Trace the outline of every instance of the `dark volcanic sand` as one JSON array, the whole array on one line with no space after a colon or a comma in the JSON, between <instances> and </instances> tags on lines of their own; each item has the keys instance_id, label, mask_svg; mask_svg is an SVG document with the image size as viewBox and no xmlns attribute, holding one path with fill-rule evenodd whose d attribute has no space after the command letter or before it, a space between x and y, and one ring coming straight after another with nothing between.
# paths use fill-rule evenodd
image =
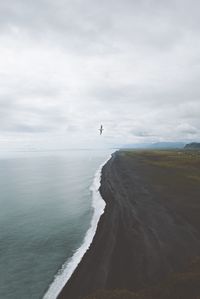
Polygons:
<instances>
[{"instance_id":1,"label":"dark volcanic sand","mask_svg":"<svg viewBox=\"0 0 200 299\"><path fill-rule=\"evenodd\" d=\"M184 196L184 191L177 187L172 190L165 184L158 183L151 178L155 177L155 172L160 177L170 176L170 171L161 169L155 170L155 167L148 164L143 163L139 156L131 157L122 152L116 152L103 169L100 191L106 203L105 213L101 216L95 237L90 248L86 253L81 262L64 288L58 298L61 299L78 299L90 294L99 289L122 289L137 290L151 284L157 283L163 279L172 272L180 270L185 266L192 257L200 255L200 235L198 225L190 219L185 216L186 211L182 211L176 200L172 200ZM191 197L197 195L191 192ZM200 196L200 190L196 190Z\"/></svg>"}]
</instances>

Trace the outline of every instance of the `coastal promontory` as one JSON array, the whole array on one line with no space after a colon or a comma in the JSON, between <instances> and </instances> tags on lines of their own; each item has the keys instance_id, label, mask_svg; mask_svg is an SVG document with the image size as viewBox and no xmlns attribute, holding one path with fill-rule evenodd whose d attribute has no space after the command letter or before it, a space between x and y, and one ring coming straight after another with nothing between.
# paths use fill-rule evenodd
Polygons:
<instances>
[{"instance_id":1,"label":"coastal promontory","mask_svg":"<svg viewBox=\"0 0 200 299\"><path fill-rule=\"evenodd\" d=\"M193 143L186 144L184 148L184 149L189 150L200 150L200 143L196 142L191 142Z\"/></svg>"}]
</instances>

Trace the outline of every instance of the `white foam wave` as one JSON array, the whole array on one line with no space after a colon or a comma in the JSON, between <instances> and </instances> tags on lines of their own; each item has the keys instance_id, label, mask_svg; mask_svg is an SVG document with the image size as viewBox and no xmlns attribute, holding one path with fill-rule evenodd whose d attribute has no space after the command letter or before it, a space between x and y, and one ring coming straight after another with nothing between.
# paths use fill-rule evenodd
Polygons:
<instances>
[{"instance_id":1,"label":"white foam wave","mask_svg":"<svg viewBox=\"0 0 200 299\"><path fill-rule=\"evenodd\" d=\"M59 294L71 276L83 257L83 256L88 249L94 238L99 220L104 211L105 207L105 202L102 198L100 194L99 190L101 179L101 174L103 166L105 165L110 158L110 156L99 168L96 173L91 187L90 188L92 195L92 204L94 211L90 227L86 234L82 245L81 246L70 259L66 261L55 277L53 282L50 286L43 298L44 299L56 299Z\"/></svg>"}]
</instances>

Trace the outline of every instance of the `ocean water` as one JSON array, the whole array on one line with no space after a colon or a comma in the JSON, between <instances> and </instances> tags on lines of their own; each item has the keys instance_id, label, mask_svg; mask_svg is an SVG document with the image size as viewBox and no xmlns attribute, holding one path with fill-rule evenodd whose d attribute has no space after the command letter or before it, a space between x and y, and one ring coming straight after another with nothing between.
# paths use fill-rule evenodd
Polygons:
<instances>
[{"instance_id":1,"label":"ocean water","mask_svg":"<svg viewBox=\"0 0 200 299\"><path fill-rule=\"evenodd\" d=\"M55 299L60 289L69 277L87 249L94 235L99 218L103 211L105 205L98 192L101 166L109 157L112 151L73 150L75 151L37 152L0 153L0 298L7 299Z\"/></svg>"}]
</instances>

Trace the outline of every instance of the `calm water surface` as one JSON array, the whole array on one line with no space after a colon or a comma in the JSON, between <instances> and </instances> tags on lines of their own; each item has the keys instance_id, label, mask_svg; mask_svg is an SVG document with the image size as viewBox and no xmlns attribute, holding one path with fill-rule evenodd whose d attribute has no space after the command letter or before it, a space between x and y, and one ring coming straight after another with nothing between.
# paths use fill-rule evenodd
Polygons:
<instances>
[{"instance_id":1,"label":"calm water surface","mask_svg":"<svg viewBox=\"0 0 200 299\"><path fill-rule=\"evenodd\" d=\"M108 157L111 151L77 151L56 152L18 153L0 153L0 275L0 298L9 299L38 299L42 298L52 281L57 272L65 261L70 258L77 249L82 244L85 234L89 227L93 212L91 204L92 200L90 189L95 173L98 168Z\"/></svg>"}]
</instances>

